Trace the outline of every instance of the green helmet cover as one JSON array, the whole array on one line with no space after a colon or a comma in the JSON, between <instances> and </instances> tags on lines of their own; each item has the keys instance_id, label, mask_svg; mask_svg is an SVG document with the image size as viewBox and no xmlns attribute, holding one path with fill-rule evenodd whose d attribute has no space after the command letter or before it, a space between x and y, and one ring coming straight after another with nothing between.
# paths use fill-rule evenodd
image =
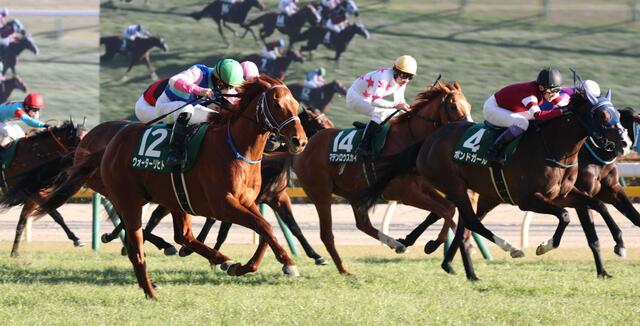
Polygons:
<instances>
[{"instance_id":1,"label":"green helmet cover","mask_svg":"<svg viewBox=\"0 0 640 326\"><path fill-rule=\"evenodd\" d=\"M243 70L239 62L235 60L231 59L222 59L215 65L214 70L214 74L221 80L225 83L231 86L235 87L239 87L243 84L244 80L243 75Z\"/></svg>"}]
</instances>

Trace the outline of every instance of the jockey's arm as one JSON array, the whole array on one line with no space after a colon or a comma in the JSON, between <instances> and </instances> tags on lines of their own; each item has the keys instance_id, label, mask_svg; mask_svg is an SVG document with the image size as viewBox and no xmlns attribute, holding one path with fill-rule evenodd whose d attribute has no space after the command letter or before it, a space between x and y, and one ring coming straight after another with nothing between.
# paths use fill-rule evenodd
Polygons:
<instances>
[{"instance_id":1,"label":"jockey's arm","mask_svg":"<svg viewBox=\"0 0 640 326\"><path fill-rule=\"evenodd\" d=\"M194 94L198 95L204 91L204 89L196 84L203 78L201 70L196 67L197 66L193 66L188 69L170 78L169 83L170 86L179 91L184 92L190 94Z\"/></svg>"},{"instance_id":2,"label":"jockey's arm","mask_svg":"<svg viewBox=\"0 0 640 326\"><path fill-rule=\"evenodd\" d=\"M405 96L404 95L406 88L406 84L403 86L398 88L394 93L394 106L395 108L395 104L404 103L406 104Z\"/></svg>"},{"instance_id":3,"label":"jockey's arm","mask_svg":"<svg viewBox=\"0 0 640 326\"><path fill-rule=\"evenodd\" d=\"M46 125L45 123L35 119L31 118L27 113L22 110L16 110L15 115L21 119L24 123L31 127L38 128L42 128Z\"/></svg>"}]
</instances>

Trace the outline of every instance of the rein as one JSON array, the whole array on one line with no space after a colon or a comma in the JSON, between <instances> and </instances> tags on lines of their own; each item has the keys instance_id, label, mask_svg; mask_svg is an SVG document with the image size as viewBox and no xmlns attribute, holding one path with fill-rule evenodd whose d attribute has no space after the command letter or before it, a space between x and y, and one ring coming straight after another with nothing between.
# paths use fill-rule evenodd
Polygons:
<instances>
[{"instance_id":1,"label":"rein","mask_svg":"<svg viewBox=\"0 0 640 326\"><path fill-rule=\"evenodd\" d=\"M543 146L545 153L545 161L551 162L555 166L563 169L567 169L578 165L578 161L576 157L574 163L570 164L566 164L561 162L555 158L555 157L551 152L550 148L545 140L544 134L541 126L537 125L536 130L539 134L541 138Z\"/></svg>"},{"instance_id":2,"label":"rein","mask_svg":"<svg viewBox=\"0 0 640 326\"><path fill-rule=\"evenodd\" d=\"M56 136L53 132L51 128L48 128L47 130L56 143L64 152L65 153L69 152L69 149L61 142L60 138Z\"/></svg>"}]
</instances>

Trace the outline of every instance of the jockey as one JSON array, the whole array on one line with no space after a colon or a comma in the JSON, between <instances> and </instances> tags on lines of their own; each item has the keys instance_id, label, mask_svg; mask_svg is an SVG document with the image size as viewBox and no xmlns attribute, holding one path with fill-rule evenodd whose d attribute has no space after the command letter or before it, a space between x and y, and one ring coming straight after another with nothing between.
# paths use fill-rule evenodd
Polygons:
<instances>
[{"instance_id":1,"label":"jockey","mask_svg":"<svg viewBox=\"0 0 640 326\"><path fill-rule=\"evenodd\" d=\"M285 51L285 39L280 39L278 40L272 41L265 44L262 49L263 54L262 65L262 70L265 70L268 64L269 60L274 60L283 55Z\"/></svg>"},{"instance_id":2,"label":"jockey","mask_svg":"<svg viewBox=\"0 0 640 326\"><path fill-rule=\"evenodd\" d=\"M122 36L123 40L122 49L123 51L129 49L130 43L132 44L135 39L140 38L147 38L152 34L145 29L139 24L133 24L124 28L122 32Z\"/></svg>"},{"instance_id":3,"label":"jockey","mask_svg":"<svg viewBox=\"0 0 640 326\"><path fill-rule=\"evenodd\" d=\"M298 0L281 0L278 6L278 9L280 13L285 15L285 16L289 17L295 13L299 10L298 5L297 7Z\"/></svg>"},{"instance_id":4,"label":"jockey","mask_svg":"<svg viewBox=\"0 0 640 326\"><path fill-rule=\"evenodd\" d=\"M38 120L39 116L39 110L44 108L44 99L42 95L35 92L33 92L28 94L22 102L7 102L0 105L0 147L5 147L12 141L25 136L25 135L21 128L15 124L7 124L8 121L16 120L19 119L29 126L36 128L47 128L50 126L45 123Z\"/></svg>"},{"instance_id":5,"label":"jockey","mask_svg":"<svg viewBox=\"0 0 640 326\"><path fill-rule=\"evenodd\" d=\"M236 1L237 0L221 0L222 5L221 6L221 16L224 17L229 13L230 9Z\"/></svg>"},{"instance_id":6,"label":"jockey","mask_svg":"<svg viewBox=\"0 0 640 326\"><path fill-rule=\"evenodd\" d=\"M503 88L488 98L484 104L483 115L488 122L496 126L508 128L498 137L486 154L487 161L498 162L503 161L502 152L508 143L523 133L529 127L529 120L547 120L559 117L565 113L566 109L561 107L568 105L569 98L559 96L562 80L561 73L557 69L547 68L540 71L535 81L513 84ZM550 101L552 105L560 108L547 111L541 111L540 106L545 101Z\"/></svg>"},{"instance_id":7,"label":"jockey","mask_svg":"<svg viewBox=\"0 0 640 326\"><path fill-rule=\"evenodd\" d=\"M155 119L158 115L156 107L157 100L164 91L168 83L168 78L164 78L155 82L146 89L136 102L135 107L135 115L137 119L143 122L147 122Z\"/></svg>"},{"instance_id":8,"label":"jockey","mask_svg":"<svg viewBox=\"0 0 640 326\"><path fill-rule=\"evenodd\" d=\"M251 61L244 61L240 64L243 70L243 79L247 82L253 82L260 74L259 70L255 63Z\"/></svg>"},{"instance_id":9,"label":"jockey","mask_svg":"<svg viewBox=\"0 0 640 326\"><path fill-rule=\"evenodd\" d=\"M564 102L568 103L571 97L574 93L579 92L585 98L587 98L586 93L590 93L596 97L600 97L601 93L600 87L598 83L592 80L585 80L575 87L560 88L559 97L562 99L560 105L563 105ZM555 108L558 106L548 101L544 101L544 103L540 106L541 110L550 110Z\"/></svg>"},{"instance_id":10,"label":"jockey","mask_svg":"<svg viewBox=\"0 0 640 326\"><path fill-rule=\"evenodd\" d=\"M371 156L371 140L383 122L397 110L409 110L409 105L405 102L404 94L407 83L414 77L417 71L417 65L416 61L413 57L406 55L396 58L393 68L381 68L377 70L366 73L355 80L348 90L346 100L347 107L351 108L359 112L370 116L370 120L365 129L362 141L356 151L356 154L362 156ZM384 100L383 98L393 93L393 101Z\"/></svg>"},{"instance_id":11,"label":"jockey","mask_svg":"<svg viewBox=\"0 0 640 326\"><path fill-rule=\"evenodd\" d=\"M326 82L324 78L326 71L323 67L319 67L321 68L317 68L310 71L306 74L304 83L304 87L311 89L317 88L323 86Z\"/></svg>"},{"instance_id":12,"label":"jockey","mask_svg":"<svg viewBox=\"0 0 640 326\"><path fill-rule=\"evenodd\" d=\"M348 16L353 14L358 15L358 9L354 1L347 0L346 6L343 5L336 10L330 13L330 15L325 24L325 28L328 30L324 37L323 42L330 45L330 39L332 31L338 34L348 26L349 22L347 18Z\"/></svg>"},{"instance_id":13,"label":"jockey","mask_svg":"<svg viewBox=\"0 0 640 326\"><path fill-rule=\"evenodd\" d=\"M321 3L329 12L334 9L336 8L336 6L343 0L322 0Z\"/></svg>"},{"instance_id":14,"label":"jockey","mask_svg":"<svg viewBox=\"0 0 640 326\"><path fill-rule=\"evenodd\" d=\"M212 68L201 64L197 64L182 72L171 77L166 88L156 102L157 116L169 113L178 108L183 107L172 113L162 120L168 123L174 122L173 133L170 142L171 151L167 159L167 165L174 166L183 163L186 159L186 152L184 148L184 141L186 134L186 127L188 123L195 123L206 122L209 115L218 111L196 104L190 104L199 96L210 98L217 98L224 94L234 93L235 89L243 85L243 70L239 63L232 59L222 59Z\"/></svg>"},{"instance_id":15,"label":"jockey","mask_svg":"<svg viewBox=\"0 0 640 326\"><path fill-rule=\"evenodd\" d=\"M6 22L6 18L9 14L9 12L8 8L4 7L6 8L1 9L0 12L0 26L4 26Z\"/></svg>"},{"instance_id":16,"label":"jockey","mask_svg":"<svg viewBox=\"0 0 640 326\"><path fill-rule=\"evenodd\" d=\"M0 28L0 46L3 51L13 42L17 33L23 34L26 32L22 23L17 19L15 19L10 21Z\"/></svg>"}]
</instances>

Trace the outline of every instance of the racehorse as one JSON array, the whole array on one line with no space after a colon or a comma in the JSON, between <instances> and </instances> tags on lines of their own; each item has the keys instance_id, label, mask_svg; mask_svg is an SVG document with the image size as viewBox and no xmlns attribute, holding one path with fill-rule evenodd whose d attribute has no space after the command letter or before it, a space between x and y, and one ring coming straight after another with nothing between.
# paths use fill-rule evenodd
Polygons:
<instances>
[{"instance_id":1,"label":"racehorse","mask_svg":"<svg viewBox=\"0 0 640 326\"><path fill-rule=\"evenodd\" d=\"M290 45L296 40L300 33L303 26L307 23L313 26L320 23L321 19L320 15L312 5L306 5L286 19L285 26L283 27L276 26L277 19L280 14L276 12L268 12L246 23L240 25L245 28L245 32L242 37L244 37L248 31L256 38L255 32L250 27L255 25L262 24L262 26L259 31L260 37L263 42L266 43L266 38L273 34L276 29L283 34L289 36Z\"/></svg>"},{"instance_id":2,"label":"racehorse","mask_svg":"<svg viewBox=\"0 0 640 326\"><path fill-rule=\"evenodd\" d=\"M300 49L301 52L307 51L309 55L309 59L312 59L312 51L316 49L321 44L330 49L335 50L335 57L331 60L339 61L341 54L346 51L348 45L355 35L360 35L366 39L370 36L368 31L362 22L358 21L357 23L351 24L339 33L331 32L330 44L324 43L324 37L328 30L319 26L315 26L311 27L300 35L296 40L297 41L307 40L307 44Z\"/></svg>"},{"instance_id":3,"label":"racehorse","mask_svg":"<svg viewBox=\"0 0 640 326\"><path fill-rule=\"evenodd\" d=\"M286 191L289 179L289 172L293 157L288 153L277 152L265 154L261 168L262 183L260 193L257 198L256 203L265 203L278 213L284 223L288 226L292 233L299 241L308 257L313 259L318 266L326 264L325 259L315 252L302 233L293 216L291 206L291 201ZM307 136L310 137L320 130L334 127L333 123L323 114L316 110L304 109L298 116ZM163 239L150 233L158 225L162 218L170 213L166 207L158 206L153 212L144 230L145 241L149 241L159 249L167 251L172 246ZM219 250L227 237L231 224L227 222L223 222L220 228L214 250ZM197 237L199 241L204 242L216 220L209 217ZM102 235L102 240L105 244L117 238L124 227L121 222L113 231ZM192 252L184 247L180 249L180 256L187 256ZM114 135L101 133L99 137L109 138ZM174 248L169 252L176 252ZM90 133L85 139L90 137Z\"/></svg>"},{"instance_id":4,"label":"racehorse","mask_svg":"<svg viewBox=\"0 0 640 326\"><path fill-rule=\"evenodd\" d=\"M4 66L1 74L6 75L7 70L11 69L13 76L16 76L16 71L15 67L17 63L17 59L20 54L26 49L37 55L39 52L38 46L30 35L25 36L11 43L4 52L3 56L0 59Z\"/></svg>"},{"instance_id":5,"label":"racehorse","mask_svg":"<svg viewBox=\"0 0 640 326\"><path fill-rule=\"evenodd\" d=\"M323 2L315 2L312 4L321 17L321 25L325 25L324 24L334 11L342 10L347 11L357 17L359 16L359 12L356 8L358 7L353 0L344 0L339 3L336 7L330 10L321 3Z\"/></svg>"},{"instance_id":6,"label":"racehorse","mask_svg":"<svg viewBox=\"0 0 640 326\"><path fill-rule=\"evenodd\" d=\"M314 89L305 88L302 83L288 84L288 86L296 100L310 107L318 108L320 112L325 113L329 104L336 93L343 95L346 95L346 89L339 80L334 80Z\"/></svg>"},{"instance_id":7,"label":"racehorse","mask_svg":"<svg viewBox=\"0 0 640 326\"><path fill-rule=\"evenodd\" d=\"M242 25L245 21L248 14L252 7L255 7L262 11L263 11L265 7L261 0L245 0L236 2L231 5L227 14L223 16L222 11L223 1L219 0L215 0L198 12L194 12L190 15L196 20L199 20L203 17L207 16L212 18L216 23L220 34L223 40L227 44L229 44L223 32L222 26L223 26L232 32L236 36L236 31L226 24L228 23L233 23ZM257 41L256 35L252 33L255 40Z\"/></svg>"},{"instance_id":8,"label":"racehorse","mask_svg":"<svg viewBox=\"0 0 640 326\"><path fill-rule=\"evenodd\" d=\"M136 38L125 52L121 50L123 40L122 36L108 36L100 38L100 44L105 46L105 53L100 58L101 61L107 61L112 59L117 53L129 55L129 65L125 73L122 78L123 80L127 78L127 75L131 70L134 65L143 59L147 66L152 80L157 80L158 77L150 61L150 52L154 47L158 47L164 52L168 52L168 46L162 37L152 36L145 38Z\"/></svg>"},{"instance_id":9,"label":"racehorse","mask_svg":"<svg viewBox=\"0 0 640 326\"><path fill-rule=\"evenodd\" d=\"M19 76L14 76L11 78L6 79L0 83L0 103L6 102L15 88L23 92L27 92L28 88L26 84Z\"/></svg>"},{"instance_id":10,"label":"racehorse","mask_svg":"<svg viewBox=\"0 0 640 326\"><path fill-rule=\"evenodd\" d=\"M329 164L328 153L332 142L341 129L326 129L318 132L310 141L304 152L294 158L293 168L310 201L314 203L319 216L321 237L339 272L343 274L350 274L336 250L332 230L331 204L333 192L351 202L355 216L357 228L370 236L383 242L398 252L403 252L405 248L401 243L382 233L372 226L366 209L362 209L356 202L355 194L369 187L361 164ZM418 95L411 111L398 117L392 125L381 153L382 156L398 153L414 142L423 140L440 127L454 121L470 119L470 107L458 83L450 84L437 81L434 85ZM451 225L451 219L454 213L454 206L438 194L424 178L405 175L394 180L384 193L387 200L399 200L405 204L434 212L447 220L447 228ZM376 170L387 163L383 160L376 160L374 163Z\"/></svg>"},{"instance_id":11,"label":"racehorse","mask_svg":"<svg viewBox=\"0 0 640 326\"><path fill-rule=\"evenodd\" d=\"M169 175L136 170L129 166L129 159L136 145L130 139L139 139L145 130L144 124L132 124L122 128L103 150L88 155L85 159L87 166L92 168L96 159L101 159L100 174L104 188L103 194L111 201L125 224L128 254L140 286L148 298L156 297L147 273L143 249L143 236L141 228L141 207L149 199L169 209L173 216L175 241L206 257L212 265L222 264L222 269L231 275L239 276L257 270L268 244L276 254L276 258L284 265L283 273L293 276L300 275L294 263L273 235L272 228L260 214L255 202L260 186L260 160L269 133L275 133L285 138L289 151L293 154L301 152L307 144L307 138L296 114L298 103L282 83L262 74L256 81L244 85L240 90L239 110L224 128L209 128L205 135L198 159L194 164L193 168L183 174L189 195L189 201L195 214L203 216L214 216L220 220L242 225L255 231L262 237L254 256L244 265L233 263L229 258L197 241L191 231L190 215L184 212L171 192L167 192L172 182ZM55 191L50 199L52 203L57 200ZM79 172L86 167L80 164L75 172ZM67 182L77 176L72 173ZM47 199L41 207L50 205ZM71 189L78 184L68 184Z\"/></svg>"},{"instance_id":12,"label":"racehorse","mask_svg":"<svg viewBox=\"0 0 640 326\"><path fill-rule=\"evenodd\" d=\"M571 114L543 123L532 125L522 138L516 150L501 172L504 176L507 200L522 210L554 215L560 220L552 239L540 246L546 251L557 247L569 220L568 212L563 207L588 207L603 214L602 205L574 186L578 171L578 154L588 136L593 137L598 145L621 154L626 145L623 135L624 131L619 122L618 115L610 101L610 91L606 98L595 98L590 93L587 100L578 94L574 94L567 108ZM454 160L456 145L471 123L455 123L441 128L423 143L415 146L389 160L397 162L400 169L388 169L389 173L379 178L377 183L365 192L365 207L369 207L384 189L389 180L412 170L412 166L403 166L407 160L414 162L420 174L424 176L456 205L460 216L455 238L442 264L442 268L449 273L453 272L450 262L461 240L466 227L493 242L516 258L524 256L524 252L488 230L479 220L504 200L496 190L490 169L478 166L462 164ZM467 192L468 188L480 195L476 214L472 208ZM471 265L465 272L468 280L478 280Z\"/></svg>"},{"instance_id":13,"label":"racehorse","mask_svg":"<svg viewBox=\"0 0 640 326\"><path fill-rule=\"evenodd\" d=\"M52 184L59 171L59 167L64 165L63 161L68 158L64 157L72 151L86 132L84 124L75 126L71 120L59 126L53 127L33 133L26 137L16 140L14 157L10 165L3 169L2 189L4 193L0 199L0 205L4 207L23 205L16 229L16 233L11 253L12 258L19 256L19 249L24 228L29 214L42 199L42 195L38 190L47 185ZM46 211L62 228L76 247L83 246L83 242L69 229L60 213L56 209ZM51 162L47 167L40 162ZM4 155L10 150L8 146L4 151Z\"/></svg>"},{"instance_id":14,"label":"racehorse","mask_svg":"<svg viewBox=\"0 0 640 326\"><path fill-rule=\"evenodd\" d=\"M298 50L292 49L288 49L281 58L280 56L274 60L270 60L266 63L266 67L262 68L263 64L263 59L262 55L258 54L254 54L247 56L240 60L240 62L246 61L250 61L255 63L260 68L261 72L266 74L272 77L282 80L286 77L286 72L288 68L292 62L297 62L301 63L305 61L302 56Z\"/></svg>"}]
</instances>

